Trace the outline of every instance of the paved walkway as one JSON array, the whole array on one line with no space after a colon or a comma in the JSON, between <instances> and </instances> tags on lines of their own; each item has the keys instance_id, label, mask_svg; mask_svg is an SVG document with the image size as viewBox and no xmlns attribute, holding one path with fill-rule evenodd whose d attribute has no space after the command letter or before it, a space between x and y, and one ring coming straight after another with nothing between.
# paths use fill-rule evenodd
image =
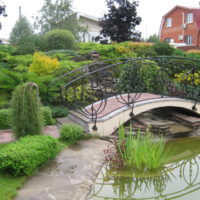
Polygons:
<instances>
[{"instance_id":1,"label":"paved walkway","mask_svg":"<svg viewBox=\"0 0 200 200\"><path fill-rule=\"evenodd\" d=\"M14 141L15 139L14 135L12 134L12 130L8 129L9 130L0 130L0 143L8 143ZM46 126L43 131L44 133L45 134L50 135L56 138L60 137L59 136L59 129L57 125L52 125L50 126Z\"/></svg>"},{"instance_id":2,"label":"paved walkway","mask_svg":"<svg viewBox=\"0 0 200 200\"><path fill-rule=\"evenodd\" d=\"M32 177L28 180L23 188L19 191L18 196L15 200L86 200L89 193L90 189L98 174L104 162L105 156L102 150L106 149L109 144L107 141L98 139L90 139L78 143L70 148L63 151L54 161L50 162L48 166L43 168L39 172L36 176Z\"/></svg>"}]
</instances>

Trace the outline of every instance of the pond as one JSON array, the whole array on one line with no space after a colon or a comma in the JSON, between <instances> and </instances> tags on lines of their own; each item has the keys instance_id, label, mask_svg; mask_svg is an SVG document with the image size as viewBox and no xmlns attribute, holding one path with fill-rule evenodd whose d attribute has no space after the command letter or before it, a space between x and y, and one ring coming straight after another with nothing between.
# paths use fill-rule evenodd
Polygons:
<instances>
[{"instance_id":1,"label":"pond","mask_svg":"<svg viewBox=\"0 0 200 200\"><path fill-rule=\"evenodd\" d=\"M166 199L189 200L199 200L200 198L200 136L193 136L191 137L180 138L169 140L171 141L166 142L166 150L171 149L171 152L167 160L165 167L156 171L150 172L151 171L139 172L132 170L134 169L122 170L110 169L109 166L105 165L102 170L99 174L88 198L90 200L106 200L121 199L126 200L130 199L135 200L139 199L146 200L162 200Z\"/></svg>"}]
</instances>

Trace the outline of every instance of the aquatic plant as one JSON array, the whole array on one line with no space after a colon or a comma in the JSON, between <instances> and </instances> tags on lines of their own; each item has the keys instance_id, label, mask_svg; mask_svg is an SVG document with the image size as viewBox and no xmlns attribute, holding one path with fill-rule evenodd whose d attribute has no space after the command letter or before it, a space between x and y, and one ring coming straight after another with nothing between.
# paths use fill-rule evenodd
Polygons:
<instances>
[{"instance_id":1,"label":"aquatic plant","mask_svg":"<svg viewBox=\"0 0 200 200\"><path fill-rule=\"evenodd\" d=\"M162 137L160 137L160 140L155 142L151 133L149 129L147 129L144 135L141 135L139 129L136 136L132 135L132 131L130 127L130 132L128 136L126 138L124 126L120 126L118 133L119 133L119 137L118 139L114 144L116 151L113 155L119 157L117 158L112 158L111 155L109 160L113 163L113 162L117 161L117 164L120 164L120 167L124 166L129 168L132 167L136 169L144 171L147 170L153 170L158 168L162 166L165 162L167 158L169 151L165 151L165 145L164 141Z\"/></svg>"}]
</instances>

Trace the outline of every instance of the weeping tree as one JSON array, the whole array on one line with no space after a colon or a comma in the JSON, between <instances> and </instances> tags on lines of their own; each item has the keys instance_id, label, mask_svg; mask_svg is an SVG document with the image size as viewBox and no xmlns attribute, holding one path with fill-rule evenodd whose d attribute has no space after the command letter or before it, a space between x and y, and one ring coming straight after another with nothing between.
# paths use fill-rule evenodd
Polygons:
<instances>
[{"instance_id":1,"label":"weeping tree","mask_svg":"<svg viewBox=\"0 0 200 200\"><path fill-rule=\"evenodd\" d=\"M34 135L41 134L43 121L41 111L41 106L39 98L39 90L37 84L30 82L29 83L25 83L18 86L16 88L13 93L11 103L12 115L11 113L12 121L12 126L17 139L24 136L29 135Z\"/></svg>"}]
</instances>

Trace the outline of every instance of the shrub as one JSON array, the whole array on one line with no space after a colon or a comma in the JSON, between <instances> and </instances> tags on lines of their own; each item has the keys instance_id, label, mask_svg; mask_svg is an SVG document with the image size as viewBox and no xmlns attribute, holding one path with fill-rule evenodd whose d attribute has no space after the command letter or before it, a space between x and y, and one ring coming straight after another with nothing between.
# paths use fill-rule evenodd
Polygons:
<instances>
[{"instance_id":1,"label":"shrub","mask_svg":"<svg viewBox=\"0 0 200 200\"><path fill-rule=\"evenodd\" d=\"M51 109L48 107L42 107L41 109L44 122L44 125L50 125L55 124L55 120L53 119Z\"/></svg>"},{"instance_id":2,"label":"shrub","mask_svg":"<svg viewBox=\"0 0 200 200\"><path fill-rule=\"evenodd\" d=\"M57 153L57 140L49 136L43 136L45 135L41 136L27 136L21 139L14 143L9 144L0 151L0 171L17 176L29 175L33 173L36 169L49 160L55 157Z\"/></svg>"},{"instance_id":3,"label":"shrub","mask_svg":"<svg viewBox=\"0 0 200 200\"><path fill-rule=\"evenodd\" d=\"M26 55L21 55L11 56L7 56L5 61L6 61L7 64L10 69L13 69L19 66L20 65L21 65L28 67L32 62L33 58L33 56L28 54Z\"/></svg>"},{"instance_id":4,"label":"shrub","mask_svg":"<svg viewBox=\"0 0 200 200\"><path fill-rule=\"evenodd\" d=\"M58 60L56 59L58 58L53 58L53 59L38 52L36 52L33 57L33 61L29 68L29 69L30 72L34 72L38 74L39 75L44 75L51 74L58 70L59 68L60 70L60 65Z\"/></svg>"},{"instance_id":5,"label":"shrub","mask_svg":"<svg viewBox=\"0 0 200 200\"><path fill-rule=\"evenodd\" d=\"M10 112L11 114L10 109L1 109L0 112L0 129L5 129L10 128Z\"/></svg>"},{"instance_id":6,"label":"shrub","mask_svg":"<svg viewBox=\"0 0 200 200\"><path fill-rule=\"evenodd\" d=\"M154 51L158 54L157 55L165 56L168 56L173 55L174 51L174 48L167 43L165 42L159 42L153 45L153 47Z\"/></svg>"},{"instance_id":7,"label":"shrub","mask_svg":"<svg viewBox=\"0 0 200 200\"><path fill-rule=\"evenodd\" d=\"M61 106L52 106L51 108L50 106L52 113L52 115L54 118L63 117L67 116L68 114L69 109L67 107Z\"/></svg>"},{"instance_id":8,"label":"shrub","mask_svg":"<svg viewBox=\"0 0 200 200\"><path fill-rule=\"evenodd\" d=\"M11 103L12 112L11 116L12 120L12 126L13 130L16 135L16 139L27 135L32 135L41 134L42 130L42 126L43 122L41 113L39 97L38 96L38 86L34 83L26 83L21 85L17 86L13 93Z\"/></svg>"},{"instance_id":9,"label":"shrub","mask_svg":"<svg viewBox=\"0 0 200 200\"><path fill-rule=\"evenodd\" d=\"M3 129L11 128L11 113L12 115L11 109L7 108L9 109L0 109L0 130ZM50 125L55 124L55 120L53 119L51 109L48 107L41 107L42 117L44 121L44 125ZM57 111L56 117L59 117L59 113L61 118L61 114L62 116L66 116L68 111L68 109L64 107L55 107L60 111Z\"/></svg>"},{"instance_id":10,"label":"shrub","mask_svg":"<svg viewBox=\"0 0 200 200\"><path fill-rule=\"evenodd\" d=\"M57 29L53 29L46 33L44 37L47 43L47 47L49 50L66 49L74 49L75 45L75 38L73 34L70 31L66 30Z\"/></svg>"},{"instance_id":11,"label":"shrub","mask_svg":"<svg viewBox=\"0 0 200 200\"><path fill-rule=\"evenodd\" d=\"M66 141L66 140L75 141L80 138L83 134L83 128L81 126L74 124L64 124L61 126L60 133L60 139Z\"/></svg>"}]
</instances>

